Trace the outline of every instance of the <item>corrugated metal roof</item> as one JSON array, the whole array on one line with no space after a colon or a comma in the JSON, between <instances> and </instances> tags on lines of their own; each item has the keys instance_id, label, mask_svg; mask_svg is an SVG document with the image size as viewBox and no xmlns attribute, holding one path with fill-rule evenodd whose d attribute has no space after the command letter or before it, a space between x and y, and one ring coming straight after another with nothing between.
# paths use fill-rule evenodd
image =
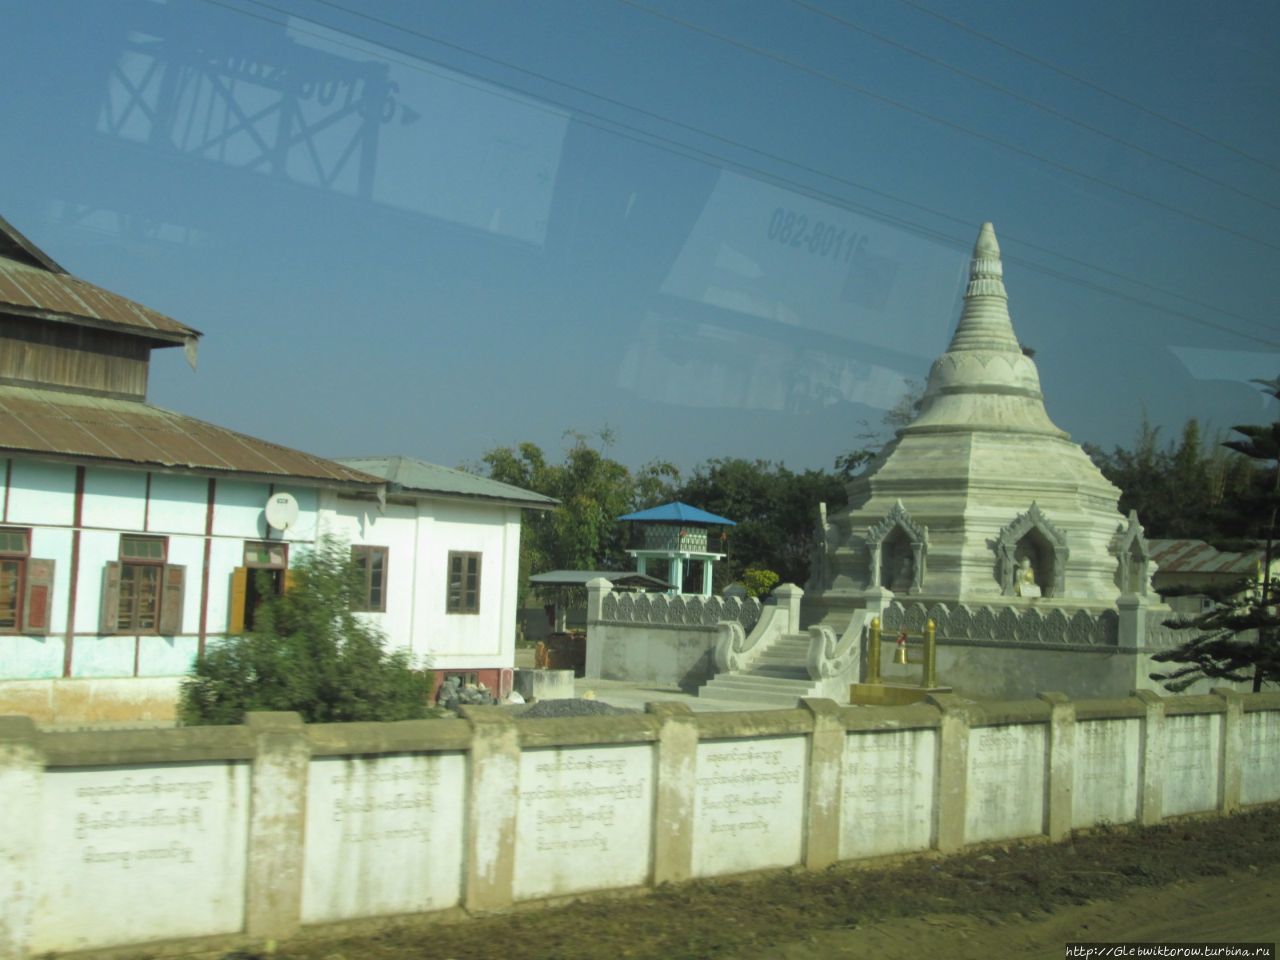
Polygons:
<instances>
[{"instance_id":1,"label":"corrugated metal roof","mask_svg":"<svg viewBox=\"0 0 1280 960\"><path fill-rule=\"evenodd\" d=\"M169 342L179 343L201 336L200 332L156 311L69 274L11 225L0 217L0 311L82 323L101 328L119 329Z\"/></svg>"},{"instance_id":2,"label":"corrugated metal roof","mask_svg":"<svg viewBox=\"0 0 1280 960\"><path fill-rule=\"evenodd\" d=\"M1152 539L1148 543L1152 559L1157 565L1159 574L1184 573L1209 574L1230 574L1238 576L1254 575L1264 554L1262 550L1239 552L1222 552L1202 540L1179 539L1174 540Z\"/></svg>"},{"instance_id":3,"label":"corrugated metal roof","mask_svg":"<svg viewBox=\"0 0 1280 960\"><path fill-rule=\"evenodd\" d=\"M404 456L382 456L375 457L338 458L336 462L382 478L391 486L390 492L394 493L397 488L412 493L435 493L518 502L525 507L550 509L558 505L558 501L550 497L498 481Z\"/></svg>"},{"instance_id":4,"label":"corrugated metal roof","mask_svg":"<svg viewBox=\"0 0 1280 960\"><path fill-rule=\"evenodd\" d=\"M681 502L674 502L621 516L616 519L623 521L695 523L735 526L735 522Z\"/></svg>"},{"instance_id":5,"label":"corrugated metal roof","mask_svg":"<svg viewBox=\"0 0 1280 960\"><path fill-rule=\"evenodd\" d=\"M96 460L207 472L229 472L283 477L375 489L383 485L380 478L334 462L251 437L142 402L106 398L37 388L0 385L0 451Z\"/></svg>"}]
</instances>

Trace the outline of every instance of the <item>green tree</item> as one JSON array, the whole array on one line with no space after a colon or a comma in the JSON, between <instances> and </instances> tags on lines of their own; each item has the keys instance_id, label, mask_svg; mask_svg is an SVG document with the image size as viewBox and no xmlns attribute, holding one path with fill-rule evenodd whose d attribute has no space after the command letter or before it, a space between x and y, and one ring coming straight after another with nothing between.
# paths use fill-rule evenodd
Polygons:
<instances>
[{"instance_id":1,"label":"green tree","mask_svg":"<svg viewBox=\"0 0 1280 960\"><path fill-rule=\"evenodd\" d=\"M1275 604L1276 584L1271 575L1278 508L1280 504L1280 420L1269 425L1243 425L1232 428L1241 437L1224 442L1224 446L1261 466L1270 481L1265 492L1246 494L1249 514L1253 519L1252 535L1261 538L1265 544L1259 579L1253 588L1245 591L1246 581L1218 593L1219 605L1198 616L1167 621L1173 627L1195 631L1189 640L1152 658L1158 661L1182 664L1168 673L1151 673L1152 678L1162 682L1169 690L1180 691L1201 678L1224 679L1236 682L1251 682L1255 693L1267 682L1280 682L1280 621ZM1254 380L1271 396L1280 400L1280 380Z\"/></svg>"},{"instance_id":2,"label":"green tree","mask_svg":"<svg viewBox=\"0 0 1280 960\"><path fill-rule=\"evenodd\" d=\"M556 498L561 504L552 511L529 512L525 517L521 548L521 583L532 573L555 569L625 569L628 565L623 539L624 532L616 517L668 499L669 483L679 476L676 468L665 462L654 462L633 473L627 467L603 453L612 442L612 434L604 429L594 438L573 431L565 434L570 441L562 463L550 463L540 447L530 442L489 450L482 458L491 478Z\"/></svg>"},{"instance_id":3,"label":"green tree","mask_svg":"<svg viewBox=\"0 0 1280 960\"><path fill-rule=\"evenodd\" d=\"M1159 430L1144 419L1132 448L1116 447L1110 454L1093 445L1085 444L1086 450L1107 478L1121 489L1120 512L1137 511L1149 536L1160 538L1197 538L1216 542L1250 536L1254 526L1249 502L1261 488L1264 472L1248 459L1231 452L1219 443L1204 438L1198 422L1194 418L1187 421L1177 442L1161 443Z\"/></svg>"},{"instance_id":4,"label":"green tree","mask_svg":"<svg viewBox=\"0 0 1280 960\"><path fill-rule=\"evenodd\" d=\"M231 637L208 650L181 685L179 715L183 724L239 724L247 711L297 711L308 722L390 721L426 717L432 681L431 674L411 669L406 651L387 652L382 632L352 612L352 601L360 589L359 575L346 544L326 536L291 568L291 587L280 596L264 590L264 599L256 610L253 629L243 636Z\"/></svg>"},{"instance_id":5,"label":"green tree","mask_svg":"<svg viewBox=\"0 0 1280 960\"><path fill-rule=\"evenodd\" d=\"M818 503L825 500L833 511L847 502L843 478L819 469L797 473L769 461L726 458L710 460L696 468L692 476L672 492L675 498L736 522L730 532L728 561L717 568L718 588L733 580L740 580L748 566L775 571L783 582L802 584L807 582Z\"/></svg>"}]
</instances>

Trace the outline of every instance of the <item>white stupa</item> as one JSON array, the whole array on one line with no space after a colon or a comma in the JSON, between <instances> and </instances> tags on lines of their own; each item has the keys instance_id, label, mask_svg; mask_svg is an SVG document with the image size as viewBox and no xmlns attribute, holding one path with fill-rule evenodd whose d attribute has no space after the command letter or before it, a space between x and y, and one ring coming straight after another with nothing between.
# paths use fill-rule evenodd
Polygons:
<instances>
[{"instance_id":1,"label":"white stupa","mask_svg":"<svg viewBox=\"0 0 1280 960\"><path fill-rule=\"evenodd\" d=\"M1034 607L1043 615L1058 607L1057 622L1083 608L1096 617L1122 594L1146 596L1151 590L1146 545L1136 518L1125 519L1116 508L1120 493L1046 412L1036 364L1022 349L1012 327L998 243L992 224L985 223L976 242L961 316L949 346L930 369L920 413L848 487L848 506L824 522L824 541L806 595L810 621L823 620L834 625L887 589L902 603Z\"/></svg>"}]
</instances>

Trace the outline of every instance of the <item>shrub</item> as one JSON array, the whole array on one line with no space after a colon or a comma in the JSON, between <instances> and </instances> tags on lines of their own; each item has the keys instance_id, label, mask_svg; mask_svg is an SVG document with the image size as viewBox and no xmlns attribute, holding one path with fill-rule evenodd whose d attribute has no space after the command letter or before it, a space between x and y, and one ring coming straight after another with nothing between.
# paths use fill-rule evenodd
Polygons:
<instances>
[{"instance_id":1,"label":"shrub","mask_svg":"<svg viewBox=\"0 0 1280 960\"><path fill-rule=\"evenodd\" d=\"M178 716L183 724L238 724L248 711L297 711L306 722L390 721L426 717L432 676L411 668L406 651L387 652L383 632L351 612L359 581L347 544L326 536L291 568L290 587L280 596L263 589L264 599L256 609L253 629L243 636L230 637L210 648L182 684Z\"/></svg>"},{"instance_id":2,"label":"shrub","mask_svg":"<svg viewBox=\"0 0 1280 960\"><path fill-rule=\"evenodd\" d=\"M778 583L780 579L779 575L771 570L753 567L748 567L742 573L742 583L750 597L761 598L767 596Z\"/></svg>"}]
</instances>

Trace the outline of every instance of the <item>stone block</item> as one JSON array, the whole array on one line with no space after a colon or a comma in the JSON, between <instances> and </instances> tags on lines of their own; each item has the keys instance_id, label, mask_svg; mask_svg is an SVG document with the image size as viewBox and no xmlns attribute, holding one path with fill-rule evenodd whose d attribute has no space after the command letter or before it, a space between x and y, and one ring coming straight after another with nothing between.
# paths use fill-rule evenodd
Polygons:
<instances>
[{"instance_id":1,"label":"stone block","mask_svg":"<svg viewBox=\"0 0 1280 960\"><path fill-rule=\"evenodd\" d=\"M575 696L574 670L528 669L516 669L514 679L514 688L526 701L541 700L570 699Z\"/></svg>"}]
</instances>

